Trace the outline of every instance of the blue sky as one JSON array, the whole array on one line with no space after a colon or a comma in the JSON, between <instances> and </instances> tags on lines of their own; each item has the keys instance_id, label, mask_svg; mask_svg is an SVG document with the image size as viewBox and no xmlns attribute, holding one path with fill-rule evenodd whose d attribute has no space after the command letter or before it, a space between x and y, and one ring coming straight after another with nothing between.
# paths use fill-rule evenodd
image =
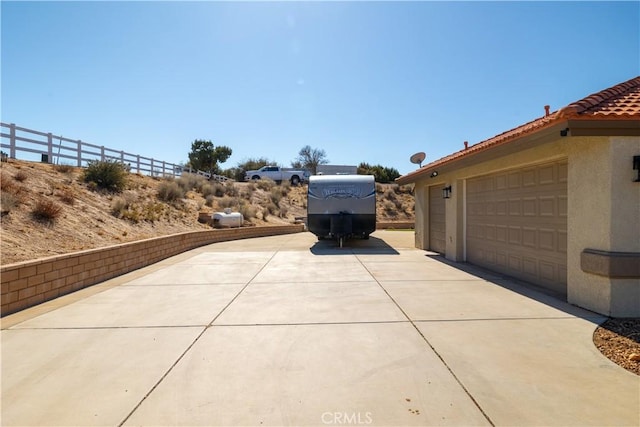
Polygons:
<instances>
[{"instance_id":1,"label":"blue sky","mask_svg":"<svg viewBox=\"0 0 640 427\"><path fill-rule=\"evenodd\" d=\"M324 149L331 164L381 164L406 173L415 169L408 156L418 151L427 152L427 163L462 148L464 140L474 144L543 115L547 103L554 110L640 74L640 2L109 2L1 2L1 121L175 163L186 162L194 138L232 147L233 155L222 167L232 167L249 158L266 157L287 167L304 145Z\"/></svg>"}]
</instances>

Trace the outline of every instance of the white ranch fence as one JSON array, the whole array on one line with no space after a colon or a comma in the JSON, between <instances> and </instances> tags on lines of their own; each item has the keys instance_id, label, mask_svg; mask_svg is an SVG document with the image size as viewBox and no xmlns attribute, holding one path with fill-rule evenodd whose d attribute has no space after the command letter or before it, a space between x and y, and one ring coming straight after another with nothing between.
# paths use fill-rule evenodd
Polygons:
<instances>
[{"instance_id":1,"label":"white ranch fence","mask_svg":"<svg viewBox=\"0 0 640 427\"><path fill-rule=\"evenodd\" d=\"M14 159L31 160L37 160L39 155L42 163L69 164L85 168L90 161L118 161L127 166L130 171L151 176L170 176L177 177L185 173L192 173L204 176L208 179L213 179L225 182L228 178L185 167L181 165L167 162L101 146L48 133L20 127L13 124L0 123L1 148L8 151L7 156Z\"/></svg>"}]
</instances>

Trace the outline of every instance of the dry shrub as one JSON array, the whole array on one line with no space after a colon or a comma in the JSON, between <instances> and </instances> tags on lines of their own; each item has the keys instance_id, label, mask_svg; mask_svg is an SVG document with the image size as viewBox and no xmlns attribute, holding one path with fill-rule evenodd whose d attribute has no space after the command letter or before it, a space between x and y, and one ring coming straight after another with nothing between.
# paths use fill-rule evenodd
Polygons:
<instances>
[{"instance_id":1,"label":"dry shrub","mask_svg":"<svg viewBox=\"0 0 640 427\"><path fill-rule=\"evenodd\" d=\"M243 215L244 218L249 220L250 219L255 218L257 214L257 210L255 206L244 203L245 204L241 204L239 208L239 212Z\"/></svg>"},{"instance_id":2,"label":"dry shrub","mask_svg":"<svg viewBox=\"0 0 640 427\"><path fill-rule=\"evenodd\" d=\"M204 184L206 185L203 185L201 190L202 196L206 199L210 196L216 195L215 194L215 189L213 185L209 184Z\"/></svg>"},{"instance_id":3,"label":"dry shrub","mask_svg":"<svg viewBox=\"0 0 640 427\"><path fill-rule=\"evenodd\" d=\"M229 181L224 184L225 189L225 194L229 196L234 197L238 196L239 193L233 181Z\"/></svg>"},{"instance_id":4,"label":"dry shrub","mask_svg":"<svg viewBox=\"0 0 640 427\"><path fill-rule=\"evenodd\" d=\"M228 197L224 197L218 200L218 205L220 209L229 208L241 205L242 203L240 199Z\"/></svg>"},{"instance_id":5,"label":"dry shrub","mask_svg":"<svg viewBox=\"0 0 640 427\"><path fill-rule=\"evenodd\" d=\"M126 213L133 205L135 201L135 196L132 194L126 194L122 197L117 197L112 200L111 207L111 211L112 215L118 218L124 218Z\"/></svg>"},{"instance_id":6,"label":"dry shrub","mask_svg":"<svg viewBox=\"0 0 640 427\"><path fill-rule=\"evenodd\" d=\"M272 180L268 178L263 178L265 179L260 179L255 181L256 188L266 191L271 191L272 188L276 185L275 181Z\"/></svg>"},{"instance_id":7,"label":"dry shrub","mask_svg":"<svg viewBox=\"0 0 640 427\"><path fill-rule=\"evenodd\" d=\"M288 208L286 207L281 207L280 210L279 214L280 218L286 218L288 213Z\"/></svg>"},{"instance_id":8,"label":"dry shrub","mask_svg":"<svg viewBox=\"0 0 640 427\"><path fill-rule=\"evenodd\" d=\"M71 173L75 170L74 166L73 166L69 164L56 164L58 165L53 165L53 169L58 172L61 173L67 174Z\"/></svg>"},{"instance_id":9,"label":"dry shrub","mask_svg":"<svg viewBox=\"0 0 640 427\"><path fill-rule=\"evenodd\" d=\"M264 207L266 212L271 215L275 215L278 211L278 207L276 204L269 202L271 203L267 203ZM266 220L266 215L265 218Z\"/></svg>"},{"instance_id":10,"label":"dry shrub","mask_svg":"<svg viewBox=\"0 0 640 427\"><path fill-rule=\"evenodd\" d=\"M18 207L20 202L18 198L14 195L3 190L0 194L0 199L1 215L5 215L9 213Z\"/></svg>"},{"instance_id":11,"label":"dry shrub","mask_svg":"<svg viewBox=\"0 0 640 427\"><path fill-rule=\"evenodd\" d=\"M215 199L215 197L214 196L210 194L211 195L207 195L205 199L205 205L211 207L213 207L213 203Z\"/></svg>"},{"instance_id":12,"label":"dry shrub","mask_svg":"<svg viewBox=\"0 0 640 427\"><path fill-rule=\"evenodd\" d=\"M388 200L385 200L383 204L383 207L386 212L391 213L389 212L394 212L396 209L396 207L394 203Z\"/></svg>"},{"instance_id":13,"label":"dry shrub","mask_svg":"<svg viewBox=\"0 0 640 427\"><path fill-rule=\"evenodd\" d=\"M279 187L275 187L271 189L270 195L270 199L273 204L278 205L280 202L283 196L282 192Z\"/></svg>"},{"instance_id":14,"label":"dry shrub","mask_svg":"<svg viewBox=\"0 0 640 427\"><path fill-rule=\"evenodd\" d=\"M186 191L183 186L179 185L179 183L175 181L164 181L159 184L157 194L158 199L167 202L172 202L176 201L185 197Z\"/></svg>"},{"instance_id":15,"label":"dry shrub","mask_svg":"<svg viewBox=\"0 0 640 427\"><path fill-rule=\"evenodd\" d=\"M225 188L222 184L218 183L214 184L213 185L214 191L214 195L217 197L223 197L225 194Z\"/></svg>"},{"instance_id":16,"label":"dry shrub","mask_svg":"<svg viewBox=\"0 0 640 427\"><path fill-rule=\"evenodd\" d=\"M118 218L122 218L124 216L124 212L128 209L129 205L128 201L124 198L118 197L113 200L111 204L111 211L112 215Z\"/></svg>"},{"instance_id":17,"label":"dry shrub","mask_svg":"<svg viewBox=\"0 0 640 427\"><path fill-rule=\"evenodd\" d=\"M124 165L118 161L91 161L84 171L83 180L89 184L93 183L96 188L114 192L121 192L126 188L128 171Z\"/></svg>"},{"instance_id":18,"label":"dry shrub","mask_svg":"<svg viewBox=\"0 0 640 427\"><path fill-rule=\"evenodd\" d=\"M58 218L62 211L62 207L54 202L50 200L46 199L40 199L36 204L31 213L33 218L38 221L48 223L52 223Z\"/></svg>"},{"instance_id":19,"label":"dry shrub","mask_svg":"<svg viewBox=\"0 0 640 427\"><path fill-rule=\"evenodd\" d=\"M0 183L2 191L17 197L20 201L21 195L25 193L25 188L14 181L7 175L3 173L0 179L1 179Z\"/></svg>"},{"instance_id":20,"label":"dry shrub","mask_svg":"<svg viewBox=\"0 0 640 427\"><path fill-rule=\"evenodd\" d=\"M396 193L392 188L388 188L384 193L384 198L391 201L395 201L397 199L396 194Z\"/></svg>"},{"instance_id":21,"label":"dry shrub","mask_svg":"<svg viewBox=\"0 0 640 427\"><path fill-rule=\"evenodd\" d=\"M380 184L377 183L375 184L376 192L381 194L382 193L384 192L384 187Z\"/></svg>"},{"instance_id":22,"label":"dry shrub","mask_svg":"<svg viewBox=\"0 0 640 427\"><path fill-rule=\"evenodd\" d=\"M289 193L291 189L291 185L290 181L283 181L279 187L281 191L282 196L287 196Z\"/></svg>"},{"instance_id":23,"label":"dry shrub","mask_svg":"<svg viewBox=\"0 0 640 427\"><path fill-rule=\"evenodd\" d=\"M14 179L19 182L23 182L27 180L28 176L28 174L24 171L20 170L14 175Z\"/></svg>"},{"instance_id":24,"label":"dry shrub","mask_svg":"<svg viewBox=\"0 0 640 427\"><path fill-rule=\"evenodd\" d=\"M179 186L184 189L184 193L191 191L195 191L202 192L203 187L208 184L207 179L203 176L195 174L189 173L184 173L181 177L176 180Z\"/></svg>"},{"instance_id":25,"label":"dry shrub","mask_svg":"<svg viewBox=\"0 0 640 427\"><path fill-rule=\"evenodd\" d=\"M169 216L166 206L162 203L151 202L143 204L138 204L134 203L133 197L120 197L113 200L111 207L111 211L114 216L123 219L136 223L144 221L150 222L152 223L159 220L164 216Z\"/></svg>"},{"instance_id":26,"label":"dry shrub","mask_svg":"<svg viewBox=\"0 0 640 427\"><path fill-rule=\"evenodd\" d=\"M60 200L69 205L72 206L74 205L76 200L76 196L74 192L70 189L65 189L58 196Z\"/></svg>"},{"instance_id":27,"label":"dry shrub","mask_svg":"<svg viewBox=\"0 0 640 427\"><path fill-rule=\"evenodd\" d=\"M411 184L407 185L397 186L397 188L396 192L400 194L412 194L413 192L413 184Z\"/></svg>"}]
</instances>

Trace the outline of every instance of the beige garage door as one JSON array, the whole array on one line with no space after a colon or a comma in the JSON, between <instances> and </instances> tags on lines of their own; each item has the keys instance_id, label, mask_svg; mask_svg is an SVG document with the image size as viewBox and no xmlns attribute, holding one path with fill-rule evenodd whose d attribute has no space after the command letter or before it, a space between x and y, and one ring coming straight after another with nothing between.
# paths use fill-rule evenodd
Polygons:
<instances>
[{"instance_id":1,"label":"beige garage door","mask_svg":"<svg viewBox=\"0 0 640 427\"><path fill-rule=\"evenodd\" d=\"M567 162L563 161L545 164L475 178L467 180L467 261L561 292L566 294L567 244Z\"/></svg>"},{"instance_id":2,"label":"beige garage door","mask_svg":"<svg viewBox=\"0 0 640 427\"><path fill-rule=\"evenodd\" d=\"M446 245L445 234L445 199L442 198L442 187L435 186L433 187L429 187L429 249L438 253L445 254Z\"/></svg>"}]
</instances>

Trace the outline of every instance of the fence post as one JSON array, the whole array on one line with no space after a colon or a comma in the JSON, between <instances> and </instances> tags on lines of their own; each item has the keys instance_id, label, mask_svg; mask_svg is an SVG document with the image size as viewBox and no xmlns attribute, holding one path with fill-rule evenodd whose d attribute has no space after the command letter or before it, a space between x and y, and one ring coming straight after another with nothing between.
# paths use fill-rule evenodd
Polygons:
<instances>
[{"instance_id":1,"label":"fence post","mask_svg":"<svg viewBox=\"0 0 640 427\"><path fill-rule=\"evenodd\" d=\"M165 161L162 161L162 177L165 177L166 173Z\"/></svg>"},{"instance_id":2,"label":"fence post","mask_svg":"<svg viewBox=\"0 0 640 427\"><path fill-rule=\"evenodd\" d=\"M16 125L12 122L10 125L10 152L9 157L15 159L16 157L16 128L15 130Z\"/></svg>"},{"instance_id":3,"label":"fence post","mask_svg":"<svg viewBox=\"0 0 640 427\"><path fill-rule=\"evenodd\" d=\"M136 156L137 160L137 173L140 174L140 156L139 154Z\"/></svg>"},{"instance_id":4,"label":"fence post","mask_svg":"<svg viewBox=\"0 0 640 427\"><path fill-rule=\"evenodd\" d=\"M48 162L53 164L53 138L52 133L48 133L47 136L47 153L48 159L47 157Z\"/></svg>"},{"instance_id":5,"label":"fence post","mask_svg":"<svg viewBox=\"0 0 640 427\"><path fill-rule=\"evenodd\" d=\"M101 150L100 153L101 157L100 161L103 162L105 161L105 147L103 146L101 146Z\"/></svg>"},{"instance_id":6,"label":"fence post","mask_svg":"<svg viewBox=\"0 0 640 427\"><path fill-rule=\"evenodd\" d=\"M81 140L77 140L77 167L81 167L82 165L82 142Z\"/></svg>"},{"instance_id":7,"label":"fence post","mask_svg":"<svg viewBox=\"0 0 640 427\"><path fill-rule=\"evenodd\" d=\"M152 157L150 160L150 176L154 177L154 160Z\"/></svg>"}]
</instances>

